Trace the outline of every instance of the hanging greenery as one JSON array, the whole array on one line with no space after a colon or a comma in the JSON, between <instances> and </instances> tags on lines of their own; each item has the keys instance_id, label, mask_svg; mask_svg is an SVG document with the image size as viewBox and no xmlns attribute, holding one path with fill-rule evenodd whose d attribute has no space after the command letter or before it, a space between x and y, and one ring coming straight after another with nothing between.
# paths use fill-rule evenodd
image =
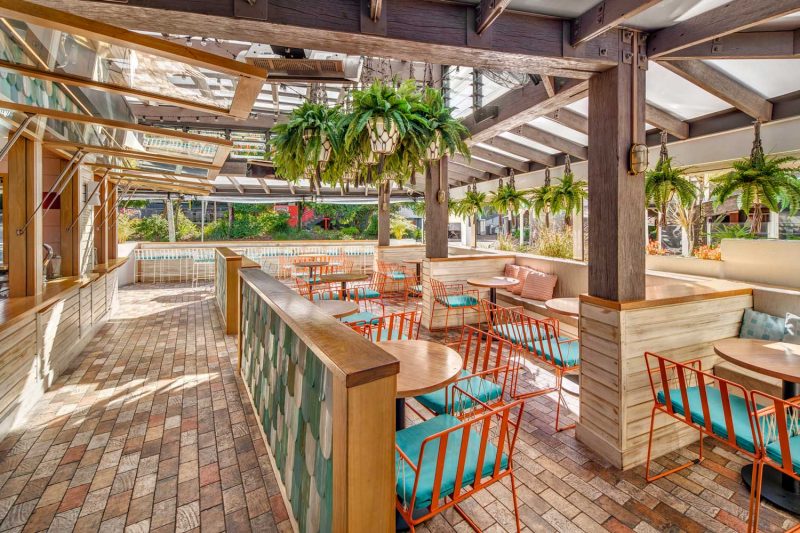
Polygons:
<instances>
[{"instance_id":1,"label":"hanging greenery","mask_svg":"<svg viewBox=\"0 0 800 533\"><path fill-rule=\"evenodd\" d=\"M421 158L429 161L439 159L446 154L452 156L457 153L469 158L471 154L465 141L469 136L469 131L461 122L452 115L452 109L447 106L441 91L427 86L424 91L420 103L420 111L427 123L427 130L425 140L425 152Z\"/></svg>"},{"instance_id":2,"label":"hanging greenery","mask_svg":"<svg viewBox=\"0 0 800 533\"><path fill-rule=\"evenodd\" d=\"M658 212L658 232L657 245L661 246L661 234L667 222L667 209L675 196L681 205L686 207L694 203L698 191L694 184L684 176L685 169L672 167L672 158L668 156L667 145L667 132L661 131L661 150L659 159L654 170L646 171L645 184L645 198L648 204L654 204Z\"/></svg>"},{"instance_id":3,"label":"hanging greenery","mask_svg":"<svg viewBox=\"0 0 800 533\"><path fill-rule=\"evenodd\" d=\"M576 180L571 168L568 154L563 175L559 180L558 184L549 187L549 194L550 210L555 214L564 213L566 226L572 227L572 215L582 209L584 200L588 197L588 185L586 181L582 180Z\"/></svg>"}]
</instances>

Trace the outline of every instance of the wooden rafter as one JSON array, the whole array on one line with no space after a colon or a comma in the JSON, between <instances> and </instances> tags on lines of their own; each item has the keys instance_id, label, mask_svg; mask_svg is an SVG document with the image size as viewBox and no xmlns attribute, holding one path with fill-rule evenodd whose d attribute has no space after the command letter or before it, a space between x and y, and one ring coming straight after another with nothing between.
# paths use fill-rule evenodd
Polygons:
<instances>
[{"instance_id":1,"label":"wooden rafter","mask_svg":"<svg viewBox=\"0 0 800 533\"><path fill-rule=\"evenodd\" d=\"M681 119L657 107L650 104L646 104L646 121L661 130L663 130L679 139L685 139L689 137L689 124Z\"/></svg>"},{"instance_id":2,"label":"wooden rafter","mask_svg":"<svg viewBox=\"0 0 800 533\"><path fill-rule=\"evenodd\" d=\"M244 190L242 186L235 177L231 176L225 176L236 189L240 194L244 194Z\"/></svg>"},{"instance_id":3,"label":"wooden rafter","mask_svg":"<svg viewBox=\"0 0 800 533\"><path fill-rule=\"evenodd\" d=\"M452 174L459 177L467 183L471 183L472 180L481 181L487 181L492 179L495 177L490 173L471 170L466 170L462 167L449 164L448 167L448 175Z\"/></svg>"},{"instance_id":4,"label":"wooden rafter","mask_svg":"<svg viewBox=\"0 0 800 533\"><path fill-rule=\"evenodd\" d=\"M762 96L721 71L699 60L687 60L683 61L665 61L660 64L675 73L754 118L764 121L769 121L772 117L772 103Z\"/></svg>"},{"instance_id":5,"label":"wooden rafter","mask_svg":"<svg viewBox=\"0 0 800 533\"><path fill-rule=\"evenodd\" d=\"M573 20L571 26L572 30L571 40L572 46L576 46L596 37L609 30L623 23L628 19L661 2L663 0L603 0Z\"/></svg>"},{"instance_id":6,"label":"wooden rafter","mask_svg":"<svg viewBox=\"0 0 800 533\"><path fill-rule=\"evenodd\" d=\"M480 2L476 8L476 26L475 30L477 34L482 34L500 15L506 8L510 2L510 0L480 0Z\"/></svg>"},{"instance_id":7,"label":"wooden rafter","mask_svg":"<svg viewBox=\"0 0 800 533\"><path fill-rule=\"evenodd\" d=\"M588 148L578 143L528 124L524 124L511 130L511 133L527 138L535 142L542 144L580 159L588 159Z\"/></svg>"},{"instance_id":8,"label":"wooden rafter","mask_svg":"<svg viewBox=\"0 0 800 533\"><path fill-rule=\"evenodd\" d=\"M792 31L752 31L736 33L715 38L711 40L687 47L659 57L660 61L673 60L700 59L771 59L794 58L800 57L800 30Z\"/></svg>"},{"instance_id":9,"label":"wooden rafter","mask_svg":"<svg viewBox=\"0 0 800 533\"><path fill-rule=\"evenodd\" d=\"M615 35L602 36L576 48L564 47L562 43L569 39L569 28L556 18L507 11L491 25L492 34L503 36L488 43L474 31L474 7L469 3L392 0L390 7L394 16L380 18L386 23L376 34L374 22L365 32L361 20L362 3L349 0L306 0L302 2L270 2L267 20L235 18L232 1L200 0L189 3L166 0L127 0L124 4L75 0L36 0L69 12L127 27L145 27L152 31L174 34L213 35L217 38L256 42L283 42L298 47L404 60L418 60L421 56L431 63L523 71L535 63L538 72L569 77L587 77L617 63L618 41Z\"/></svg>"},{"instance_id":10,"label":"wooden rafter","mask_svg":"<svg viewBox=\"0 0 800 533\"><path fill-rule=\"evenodd\" d=\"M556 161L555 156L546 152L537 149L507 138L498 136L484 142L499 149L516 155L546 166L556 166Z\"/></svg>"},{"instance_id":11,"label":"wooden rafter","mask_svg":"<svg viewBox=\"0 0 800 533\"><path fill-rule=\"evenodd\" d=\"M166 178L181 178L197 180L200 183L208 180L208 178L195 176L194 175L179 173L164 171L158 171L142 169L132 168L120 165L114 165L103 163L87 163L85 162L81 164L95 168L106 169L123 172L127 175L147 177L152 176L162 176Z\"/></svg>"},{"instance_id":12,"label":"wooden rafter","mask_svg":"<svg viewBox=\"0 0 800 533\"><path fill-rule=\"evenodd\" d=\"M562 108L545 115L550 119L561 124L584 134L588 134L588 117L587 117L568 108Z\"/></svg>"},{"instance_id":13,"label":"wooden rafter","mask_svg":"<svg viewBox=\"0 0 800 533\"><path fill-rule=\"evenodd\" d=\"M521 172L528 172L530 169L530 165L525 161L520 161L517 159L490 149L485 148L481 146L473 145L471 148L472 155L482 158L506 167L512 168L516 171Z\"/></svg>"},{"instance_id":14,"label":"wooden rafter","mask_svg":"<svg viewBox=\"0 0 800 533\"><path fill-rule=\"evenodd\" d=\"M555 81L553 77L546 75L541 75L541 82L548 96L552 98L556 94Z\"/></svg>"},{"instance_id":15,"label":"wooden rafter","mask_svg":"<svg viewBox=\"0 0 800 533\"><path fill-rule=\"evenodd\" d=\"M267 183L265 178L257 178L259 183L266 194L270 194L271 192L270 188Z\"/></svg>"},{"instance_id":16,"label":"wooden rafter","mask_svg":"<svg viewBox=\"0 0 800 533\"><path fill-rule=\"evenodd\" d=\"M647 39L647 53L650 58L657 58L684 48L737 32L792 13L800 9L800 0L755 1L751 0L734 0L674 25L652 33Z\"/></svg>"},{"instance_id":17,"label":"wooden rafter","mask_svg":"<svg viewBox=\"0 0 800 533\"><path fill-rule=\"evenodd\" d=\"M543 84L536 84L530 83L502 95L486 105L498 107L498 115L494 118L479 121L480 113L474 113L461 121L469 129L472 136L468 143L474 143L483 142L504 132L552 112L584 97L588 91L588 82L577 80L568 80L554 97L549 97Z\"/></svg>"},{"instance_id":18,"label":"wooden rafter","mask_svg":"<svg viewBox=\"0 0 800 533\"><path fill-rule=\"evenodd\" d=\"M477 173L488 172L497 176L504 176L508 175L508 170L505 166L500 165L476 158L471 158L469 161L457 154L450 159L449 163L457 168L464 167L462 170L469 172L479 172Z\"/></svg>"}]
</instances>

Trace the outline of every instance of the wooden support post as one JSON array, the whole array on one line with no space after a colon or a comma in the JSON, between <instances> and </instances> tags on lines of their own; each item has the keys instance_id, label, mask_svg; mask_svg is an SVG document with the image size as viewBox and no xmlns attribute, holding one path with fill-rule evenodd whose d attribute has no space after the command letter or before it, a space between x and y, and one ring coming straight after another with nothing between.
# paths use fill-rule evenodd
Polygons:
<instances>
[{"instance_id":1,"label":"wooden support post","mask_svg":"<svg viewBox=\"0 0 800 533\"><path fill-rule=\"evenodd\" d=\"M8 226L4 257L4 261L8 264L9 294L10 298L36 295L42 293L43 285L42 213L40 209L34 216L24 232L18 236L17 230L23 227L28 219L35 211L42 199L42 149L41 142L20 138L10 150L8 156L8 178L5 183L4 196L8 198L6 220Z\"/></svg>"},{"instance_id":2,"label":"wooden support post","mask_svg":"<svg viewBox=\"0 0 800 533\"><path fill-rule=\"evenodd\" d=\"M390 246L390 211L389 206L390 186L389 181L380 185L378 189L378 246Z\"/></svg>"},{"instance_id":3,"label":"wooden support post","mask_svg":"<svg viewBox=\"0 0 800 533\"><path fill-rule=\"evenodd\" d=\"M61 273L65 276L80 276L80 247L81 227L76 227L71 231L67 231L80 211L81 185L80 170L77 170L75 175L65 187L60 196L60 244L62 261L61 266Z\"/></svg>"},{"instance_id":4,"label":"wooden support post","mask_svg":"<svg viewBox=\"0 0 800 533\"><path fill-rule=\"evenodd\" d=\"M426 258L448 258L448 227L449 217L448 206L449 192L447 172L447 157L443 157L439 162L433 162L429 165L426 175L425 201L426 209L425 225L426 237ZM441 204L438 198L440 190L444 192L444 200Z\"/></svg>"},{"instance_id":5,"label":"wooden support post","mask_svg":"<svg viewBox=\"0 0 800 533\"><path fill-rule=\"evenodd\" d=\"M109 260L116 259L118 255L117 217L118 210L117 205L117 200L118 194L116 185L108 184L108 193L109 199L106 207L107 215L107 256Z\"/></svg>"},{"instance_id":6,"label":"wooden support post","mask_svg":"<svg viewBox=\"0 0 800 533\"><path fill-rule=\"evenodd\" d=\"M628 174L629 153L632 143L645 143L645 70L638 65L639 56L633 48L638 39L635 33L623 31L620 35L620 64L593 77L589 80L589 176L589 211L594 222L589 225L589 295L616 301L641 300L645 298L645 238L641 227L645 209L643 176Z\"/></svg>"},{"instance_id":7,"label":"wooden support post","mask_svg":"<svg viewBox=\"0 0 800 533\"><path fill-rule=\"evenodd\" d=\"M98 193L99 197L100 205L94 207L92 219L95 233L94 244L97 253L96 260L97 264L106 264L108 260L107 248L108 238L108 227L106 217L107 198L108 190L112 185L105 181L101 183ZM100 177L96 177L95 180L100 180Z\"/></svg>"}]
</instances>

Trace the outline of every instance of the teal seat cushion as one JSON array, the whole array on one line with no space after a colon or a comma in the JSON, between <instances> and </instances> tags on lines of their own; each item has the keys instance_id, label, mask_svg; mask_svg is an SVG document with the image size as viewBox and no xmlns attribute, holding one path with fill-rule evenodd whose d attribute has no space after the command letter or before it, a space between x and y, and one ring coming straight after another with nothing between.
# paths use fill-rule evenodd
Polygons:
<instances>
[{"instance_id":1,"label":"teal seat cushion","mask_svg":"<svg viewBox=\"0 0 800 533\"><path fill-rule=\"evenodd\" d=\"M800 435L789 438L789 451L792 459L792 463L794 472L800 475ZM769 457L782 465L782 454L780 446L780 442L776 440L775 442L771 443L766 446L766 452Z\"/></svg>"},{"instance_id":2,"label":"teal seat cushion","mask_svg":"<svg viewBox=\"0 0 800 533\"><path fill-rule=\"evenodd\" d=\"M444 414L397 432L396 437L397 446L419 467L419 477L414 508L423 508L431 505L440 442L430 442L426 447L422 463L418 465L421 445L425 438L461 424L457 418ZM491 441L487 443L482 465L478 465L481 435L472 429L467 442L467 448L462 478L462 487L473 483L478 472L480 478L490 475L494 472L497 455L497 449ZM453 493L454 489L463 433L463 428L448 435L439 497L444 497ZM400 456L396 454L397 491L398 497L404 504L410 505L416 474ZM505 453L501 455L500 470L508 469L508 458Z\"/></svg>"},{"instance_id":3,"label":"teal seat cushion","mask_svg":"<svg viewBox=\"0 0 800 533\"><path fill-rule=\"evenodd\" d=\"M468 295L451 295L443 297L437 297L438 302L448 307L456 308L474 306L478 305L478 301L475 297Z\"/></svg>"},{"instance_id":4,"label":"teal seat cushion","mask_svg":"<svg viewBox=\"0 0 800 533\"><path fill-rule=\"evenodd\" d=\"M755 446L747 408L746 400L740 396L729 394L732 418L737 445L750 452L755 452ZM711 422L712 433L726 440L728 436L721 394L719 389L705 386ZM687 395L692 422L705 426L699 387L687 387ZM680 389L670 389L670 399L674 412L680 415L686 415ZM656 397L661 405L665 404L665 396L661 390Z\"/></svg>"},{"instance_id":5,"label":"teal seat cushion","mask_svg":"<svg viewBox=\"0 0 800 533\"><path fill-rule=\"evenodd\" d=\"M340 300L340 293L330 293L326 292L324 293L318 293L313 295L313 300L317 301L320 300Z\"/></svg>"},{"instance_id":6,"label":"teal seat cushion","mask_svg":"<svg viewBox=\"0 0 800 533\"><path fill-rule=\"evenodd\" d=\"M400 331L395 329L381 328L380 333L376 327L370 333L371 340L374 342L378 342L394 340L408 340L408 336L404 333ZM403 331L407 331L405 327Z\"/></svg>"},{"instance_id":7,"label":"teal seat cushion","mask_svg":"<svg viewBox=\"0 0 800 533\"><path fill-rule=\"evenodd\" d=\"M406 275L404 273L395 271L388 274L389 277L393 280L397 280L397 281L406 279Z\"/></svg>"},{"instance_id":8,"label":"teal seat cushion","mask_svg":"<svg viewBox=\"0 0 800 533\"><path fill-rule=\"evenodd\" d=\"M413 293L419 293L421 294L423 290L422 285L421 285L417 284L419 285L414 285L409 287L409 291Z\"/></svg>"},{"instance_id":9,"label":"teal seat cushion","mask_svg":"<svg viewBox=\"0 0 800 533\"><path fill-rule=\"evenodd\" d=\"M741 338L746 338L775 341L781 341L785 333L785 319L749 309L745 309L739 336Z\"/></svg>"},{"instance_id":10,"label":"teal seat cushion","mask_svg":"<svg viewBox=\"0 0 800 533\"><path fill-rule=\"evenodd\" d=\"M515 344L520 345L527 340L527 349L535 352L536 348L534 341L539 338L539 333L538 328L523 326L519 324L501 324L492 326L494 332L498 336Z\"/></svg>"},{"instance_id":11,"label":"teal seat cushion","mask_svg":"<svg viewBox=\"0 0 800 533\"><path fill-rule=\"evenodd\" d=\"M554 355L550 355L550 343L546 342L540 343L543 347L543 353L538 343L535 348L536 353L544 357L549 362L561 367L571 367L580 364L580 347L579 342L575 341L566 343L560 345L560 350L556 345L555 338L552 342ZM572 338L560 335L558 341L564 342Z\"/></svg>"},{"instance_id":12,"label":"teal seat cushion","mask_svg":"<svg viewBox=\"0 0 800 533\"><path fill-rule=\"evenodd\" d=\"M474 376L466 380L459 381L457 385L461 389L485 403L491 402L501 397L502 393L502 386L477 376ZM416 400L436 414L447 414L447 404L452 401L452 391L455 384L451 384L446 387L440 389L433 392L415 397ZM471 408L473 404L473 400L467 396L461 395L456 398L459 403L459 409L467 409ZM462 378L470 375L470 371L462 370L461 375Z\"/></svg>"},{"instance_id":13,"label":"teal seat cushion","mask_svg":"<svg viewBox=\"0 0 800 533\"><path fill-rule=\"evenodd\" d=\"M381 318L367 311L360 312L339 319L343 322L347 324L360 324L364 325L369 324L378 324Z\"/></svg>"},{"instance_id":14,"label":"teal seat cushion","mask_svg":"<svg viewBox=\"0 0 800 533\"><path fill-rule=\"evenodd\" d=\"M376 290L370 288L364 287L358 287L360 288L351 289L350 294L351 298L366 299L371 299L380 298L381 294Z\"/></svg>"}]
</instances>

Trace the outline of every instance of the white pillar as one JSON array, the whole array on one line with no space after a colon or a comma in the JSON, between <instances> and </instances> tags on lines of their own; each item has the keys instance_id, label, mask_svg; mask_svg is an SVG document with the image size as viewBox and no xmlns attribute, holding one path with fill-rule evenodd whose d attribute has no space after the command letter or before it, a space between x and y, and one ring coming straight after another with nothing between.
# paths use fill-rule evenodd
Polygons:
<instances>
[{"instance_id":1,"label":"white pillar","mask_svg":"<svg viewBox=\"0 0 800 533\"><path fill-rule=\"evenodd\" d=\"M573 259L583 261L584 259L584 207L581 205L581 209L573 214L572 219L573 258Z\"/></svg>"},{"instance_id":2,"label":"white pillar","mask_svg":"<svg viewBox=\"0 0 800 533\"><path fill-rule=\"evenodd\" d=\"M204 242L204 226L206 214L206 200L201 200L201 242Z\"/></svg>"},{"instance_id":3,"label":"white pillar","mask_svg":"<svg viewBox=\"0 0 800 533\"><path fill-rule=\"evenodd\" d=\"M176 240L175 224L173 206L171 199L167 198L166 201L167 218L168 228L168 234L169 242L175 242Z\"/></svg>"},{"instance_id":4,"label":"white pillar","mask_svg":"<svg viewBox=\"0 0 800 533\"><path fill-rule=\"evenodd\" d=\"M524 215L524 211L520 211L519 215L519 222L518 226L519 232L519 245L522 246L525 244L524 235L524 222L525 218Z\"/></svg>"},{"instance_id":5,"label":"white pillar","mask_svg":"<svg viewBox=\"0 0 800 533\"><path fill-rule=\"evenodd\" d=\"M779 224L780 214L777 212L770 211L770 217L767 228L768 234L768 238L773 239L779 239Z\"/></svg>"},{"instance_id":6,"label":"white pillar","mask_svg":"<svg viewBox=\"0 0 800 533\"><path fill-rule=\"evenodd\" d=\"M461 245L467 247L471 245L470 232L474 229L470 227L468 218L462 217L460 220L462 230L461 233Z\"/></svg>"},{"instance_id":7,"label":"white pillar","mask_svg":"<svg viewBox=\"0 0 800 533\"><path fill-rule=\"evenodd\" d=\"M690 257L691 255L690 244L687 231L681 226L681 253L683 257Z\"/></svg>"}]
</instances>

